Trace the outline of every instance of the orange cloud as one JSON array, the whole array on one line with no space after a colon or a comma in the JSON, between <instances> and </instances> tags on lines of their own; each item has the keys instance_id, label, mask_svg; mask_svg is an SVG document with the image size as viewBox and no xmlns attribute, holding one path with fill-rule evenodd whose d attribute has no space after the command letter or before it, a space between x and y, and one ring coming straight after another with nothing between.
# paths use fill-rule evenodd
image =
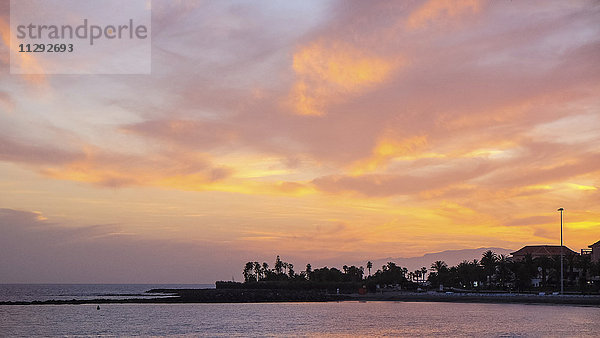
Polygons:
<instances>
[{"instance_id":1,"label":"orange cloud","mask_svg":"<svg viewBox=\"0 0 600 338\"><path fill-rule=\"evenodd\" d=\"M6 47L10 48L10 28L8 23L4 19L0 18L0 37L2 41L2 42Z\"/></svg>"},{"instance_id":2,"label":"orange cloud","mask_svg":"<svg viewBox=\"0 0 600 338\"><path fill-rule=\"evenodd\" d=\"M250 195L266 195L289 196L303 196L316 193L316 190L310 185L298 182L274 181L259 181L248 179L241 179L234 177L216 181L207 180L206 176L198 175L183 175L179 176L171 176L162 178L154 182L147 182L152 185L170 189L175 189L187 191L216 191L227 192Z\"/></svg>"},{"instance_id":3,"label":"orange cloud","mask_svg":"<svg viewBox=\"0 0 600 338\"><path fill-rule=\"evenodd\" d=\"M16 62L20 63L22 69L27 69L27 71L36 75L22 75L30 82L36 84L45 84L45 75L37 75L40 74L44 74L44 70L40 64L36 60L32 53L19 53L19 58L13 58L12 62ZM0 35L2 38L2 43L12 52L17 51L17 46L12 46L10 42L10 27L6 21L0 18Z\"/></svg>"},{"instance_id":4,"label":"orange cloud","mask_svg":"<svg viewBox=\"0 0 600 338\"><path fill-rule=\"evenodd\" d=\"M481 0L430 0L411 14L406 23L407 28L412 30L422 28L430 24L431 22L459 16L469 13L475 13L479 11L481 7Z\"/></svg>"},{"instance_id":5,"label":"orange cloud","mask_svg":"<svg viewBox=\"0 0 600 338\"><path fill-rule=\"evenodd\" d=\"M444 157L440 154L424 153L423 152L427 145L427 136L421 135L398 140L388 137L382 137L375 146L370 157L366 159L361 160L354 164L353 173L358 174L374 171L386 165L389 161L394 159L409 160L426 157Z\"/></svg>"},{"instance_id":6,"label":"orange cloud","mask_svg":"<svg viewBox=\"0 0 600 338\"><path fill-rule=\"evenodd\" d=\"M280 169L259 166L256 159L249 158L246 163L242 159L238 161L230 159L226 167L215 165L207 155L191 152L175 151L143 156L113 153L109 153L92 146L85 146L82 154L72 156L55 164L42 164L39 170L43 175L56 179L82 182L107 187L150 186L187 191L218 191L254 195L302 196L316 193L316 189L308 183L299 181L287 181L280 177L287 172Z\"/></svg>"},{"instance_id":7,"label":"orange cloud","mask_svg":"<svg viewBox=\"0 0 600 338\"><path fill-rule=\"evenodd\" d=\"M81 155L69 161L52 166L43 166L41 172L46 175L58 179L63 179L84 182L102 186L117 187L133 185L151 186L158 185L167 178L180 177L188 177L188 182L196 182L201 181L205 183L215 182L230 176L230 169L212 165L207 156L195 153L169 152L160 154L141 156L106 152L93 146L85 146Z\"/></svg>"},{"instance_id":8,"label":"orange cloud","mask_svg":"<svg viewBox=\"0 0 600 338\"><path fill-rule=\"evenodd\" d=\"M36 75L27 74L22 76L30 82L38 85L45 84L45 76L40 74L44 74L44 71L42 67L35 58L32 53L19 53L19 58L14 58L10 61L20 63L22 69L27 69L31 73ZM0 34L3 44L12 52L17 52L17 46L11 46L10 30L10 26L4 19L0 18Z\"/></svg>"},{"instance_id":9,"label":"orange cloud","mask_svg":"<svg viewBox=\"0 0 600 338\"><path fill-rule=\"evenodd\" d=\"M331 103L342 100L344 96L362 91L388 79L392 71L402 62L398 60L388 60L372 55L365 51L340 42L329 44L322 42L317 42L302 48L294 54L293 63L293 68L298 78L292 90L291 96L294 107L297 113L303 115L323 115L327 106Z\"/></svg>"}]
</instances>

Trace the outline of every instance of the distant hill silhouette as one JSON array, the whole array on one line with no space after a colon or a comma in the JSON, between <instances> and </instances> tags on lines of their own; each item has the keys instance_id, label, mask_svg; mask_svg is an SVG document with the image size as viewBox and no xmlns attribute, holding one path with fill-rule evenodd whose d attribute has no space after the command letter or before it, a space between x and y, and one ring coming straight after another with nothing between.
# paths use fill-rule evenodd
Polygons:
<instances>
[{"instance_id":1,"label":"distant hill silhouette","mask_svg":"<svg viewBox=\"0 0 600 338\"><path fill-rule=\"evenodd\" d=\"M491 250L497 254L503 254L508 255L516 250L501 248L478 248L476 249L450 250L434 253L428 253L422 256L414 257L407 257L387 258L372 260L373 266L372 273L379 269L388 262L393 262L400 266L405 267L410 271L413 271L422 267L425 267L429 269L432 263L439 260L446 262L449 267L454 266L465 260L471 261L474 259L480 260L484 251ZM362 266L366 266L366 262L362 262L356 265Z\"/></svg>"}]
</instances>

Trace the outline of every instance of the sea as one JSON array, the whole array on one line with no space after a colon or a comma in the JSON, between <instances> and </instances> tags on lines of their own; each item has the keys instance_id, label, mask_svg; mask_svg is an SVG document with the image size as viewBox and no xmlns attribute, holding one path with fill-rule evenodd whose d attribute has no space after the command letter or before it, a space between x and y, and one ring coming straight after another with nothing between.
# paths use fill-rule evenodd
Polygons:
<instances>
[{"instance_id":1,"label":"sea","mask_svg":"<svg viewBox=\"0 0 600 338\"><path fill-rule=\"evenodd\" d=\"M70 300L74 299L81 300L106 299L133 299L167 297L173 295L164 295L145 292L152 289L186 289L209 288L215 288L215 284L0 284L0 302L17 301L25 301Z\"/></svg>"},{"instance_id":2,"label":"sea","mask_svg":"<svg viewBox=\"0 0 600 338\"><path fill-rule=\"evenodd\" d=\"M559 305L454 303L370 301L349 301L343 302L310 303L174 304L98 304L70 305L0 305L0 337L108 337L117 336L230 337L263 336L333 336L337 337L366 336L392 336L396 337L429 336L522 337L597 337L600 330L600 307ZM154 288L209 288L215 285L82 284L78 285L67 284L37 285L0 285L0 301L66 299L89 299L123 297L139 298L146 297L145 291Z\"/></svg>"}]
</instances>

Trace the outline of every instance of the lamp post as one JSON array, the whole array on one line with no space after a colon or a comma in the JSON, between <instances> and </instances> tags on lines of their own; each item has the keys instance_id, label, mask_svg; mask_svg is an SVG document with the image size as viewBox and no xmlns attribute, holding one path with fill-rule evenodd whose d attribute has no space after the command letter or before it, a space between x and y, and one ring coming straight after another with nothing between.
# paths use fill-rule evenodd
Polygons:
<instances>
[{"instance_id":1,"label":"lamp post","mask_svg":"<svg viewBox=\"0 0 600 338\"><path fill-rule=\"evenodd\" d=\"M563 214L564 208L560 207L557 211L559 211L561 215L561 233L560 262L560 266L561 272L560 276L561 282L560 280L561 290L561 295L564 294L563 274L564 273L563 266Z\"/></svg>"}]
</instances>

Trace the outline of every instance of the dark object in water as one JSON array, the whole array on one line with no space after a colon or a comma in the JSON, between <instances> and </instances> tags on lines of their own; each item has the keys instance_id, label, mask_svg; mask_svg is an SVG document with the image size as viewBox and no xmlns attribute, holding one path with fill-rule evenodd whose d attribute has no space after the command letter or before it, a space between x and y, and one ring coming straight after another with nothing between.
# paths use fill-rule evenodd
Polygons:
<instances>
[{"instance_id":1,"label":"dark object in water","mask_svg":"<svg viewBox=\"0 0 600 338\"><path fill-rule=\"evenodd\" d=\"M97 309L98 310L100 310L100 306L98 304Z\"/></svg>"}]
</instances>

